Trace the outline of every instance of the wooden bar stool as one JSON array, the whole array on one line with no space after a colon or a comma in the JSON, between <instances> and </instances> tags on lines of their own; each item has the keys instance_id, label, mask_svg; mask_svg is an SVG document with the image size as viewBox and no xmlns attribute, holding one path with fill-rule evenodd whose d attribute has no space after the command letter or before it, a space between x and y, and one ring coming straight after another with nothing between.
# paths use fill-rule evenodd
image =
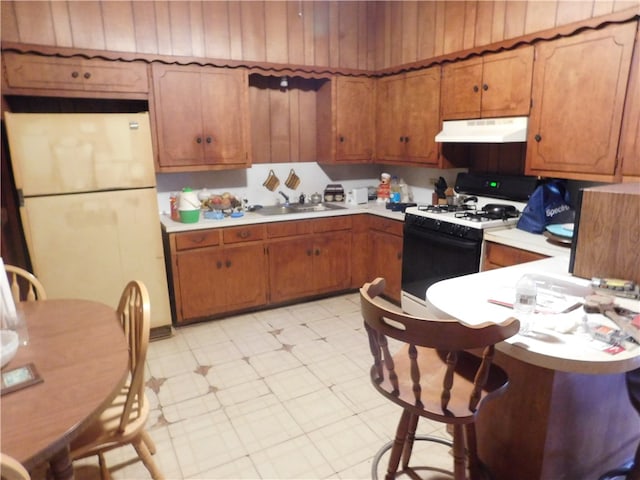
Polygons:
<instances>
[{"instance_id":1,"label":"wooden bar stool","mask_svg":"<svg viewBox=\"0 0 640 480\"><path fill-rule=\"evenodd\" d=\"M454 319L440 320L425 319L390 310L375 299L384 291L384 279L378 278L360 288L361 308L373 360L370 372L372 384L385 397L403 408L395 439L384 446L373 459L372 478L377 479L377 465L386 450L391 449L386 480L395 478L402 459L402 471L417 479L415 467L408 467L415 439L428 440L451 445L453 449L455 480L465 480L467 467L472 479L480 478L482 466L477 456L475 429L475 416L483 401L504 391L508 382L507 374L492 363L495 344L512 336L519 331L519 321L512 317L499 324L488 322L476 326L466 325ZM420 416L453 426L453 443L438 438L415 435ZM388 337L400 345L393 354L390 350ZM477 349L477 355L469 351Z\"/></svg>"}]
</instances>

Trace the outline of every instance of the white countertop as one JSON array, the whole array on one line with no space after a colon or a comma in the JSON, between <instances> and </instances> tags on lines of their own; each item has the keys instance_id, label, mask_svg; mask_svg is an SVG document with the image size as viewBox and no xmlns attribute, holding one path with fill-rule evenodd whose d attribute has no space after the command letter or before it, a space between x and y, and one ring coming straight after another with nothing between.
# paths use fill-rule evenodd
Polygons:
<instances>
[{"instance_id":1,"label":"white countertop","mask_svg":"<svg viewBox=\"0 0 640 480\"><path fill-rule=\"evenodd\" d=\"M306 213L300 213L277 215L261 215L255 212L244 212L244 216L237 218L226 217L220 220L202 218L196 223L184 223L173 221L167 214L159 215L164 232L172 233L206 229L218 228L295 220L332 217L338 216L367 213L373 214L395 220L404 221L404 212L395 212L376 202L368 202L370 203L354 206L350 206L343 203L339 205L347 208L335 210L328 210L320 212Z\"/></svg>"},{"instance_id":2,"label":"white countertop","mask_svg":"<svg viewBox=\"0 0 640 480\"><path fill-rule=\"evenodd\" d=\"M530 233L519 229L514 225L509 227L493 230L488 230L484 232L484 240L493 242L549 256L558 256L569 255L571 248L567 245L561 245L552 242L543 235Z\"/></svg>"},{"instance_id":3,"label":"white countertop","mask_svg":"<svg viewBox=\"0 0 640 480\"><path fill-rule=\"evenodd\" d=\"M499 344L497 348L508 355L534 365L561 371L580 373L619 373L640 367L640 347L631 346L628 350L613 355L600 350L598 342L590 341L590 337L576 333L562 333L566 326L581 321L584 314L582 307L567 314L537 314L532 335L523 336L518 334ZM590 281L574 277L568 273L569 254L445 280L432 285L427 291L427 300L443 312L468 324L479 324L486 321L500 322L516 313L509 308L489 303L488 299L501 289L512 288L520 277L525 273L542 275L581 287L588 287ZM640 302L620 299L618 302L635 311L640 311ZM588 320L613 325L605 316L591 313ZM464 297L459 293L464 291Z\"/></svg>"}]
</instances>

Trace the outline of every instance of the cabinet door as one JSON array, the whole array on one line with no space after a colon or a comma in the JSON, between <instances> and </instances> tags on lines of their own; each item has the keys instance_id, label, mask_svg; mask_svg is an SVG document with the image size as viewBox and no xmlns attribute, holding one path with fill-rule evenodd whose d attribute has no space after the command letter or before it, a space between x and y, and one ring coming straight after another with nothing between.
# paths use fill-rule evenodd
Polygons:
<instances>
[{"instance_id":1,"label":"cabinet door","mask_svg":"<svg viewBox=\"0 0 640 480\"><path fill-rule=\"evenodd\" d=\"M616 165L616 158L622 113L636 27L634 22L610 27L536 45L536 60L534 68L531 115L529 122L526 165L526 174L590 180L612 180Z\"/></svg>"},{"instance_id":2,"label":"cabinet door","mask_svg":"<svg viewBox=\"0 0 640 480\"><path fill-rule=\"evenodd\" d=\"M178 275L180 288L180 305L176 305L178 321L185 321L193 319L204 318L226 310L226 279L224 265L223 248L207 248L185 251L177 254L177 272L172 273Z\"/></svg>"},{"instance_id":3,"label":"cabinet door","mask_svg":"<svg viewBox=\"0 0 640 480\"><path fill-rule=\"evenodd\" d=\"M406 113L404 118L406 127L405 141L407 158L409 162L431 165L437 165L438 159L438 146L434 139L440 129L439 113L440 109L440 67L436 67L407 74L405 80L405 97L404 101Z\"/></svg>"},{"instance_id":4,"label":"cabinet door","mask_svg":"<svg viewBox=\"0 0 640 480\"><path fill-rule=\"evenodd\" d=\"M337 83L335 108L336 112L336 161L353 162L366 162L371 160L373 155L374 131L374 80L369 78L362 78L342 77L338 76L334 79Z\"/></svg>"},{"instance_id":5,"label":"cabinet door","mask_svg":"<svg viewBox=\"0 0 640 480\"><path fill-rule=\"evenodd\" d=\"M170 65L154 64L152 66L154 90L154 98L153 102L157 136L159 166L164 167L195 166L204 164L204 150L202 108L203 99L201 90L200 69Z\"/></svg>"},{"instance_id":6,"label":"cabinet door","mask_svg":"<svg viewBox=\"0 0 640 480\"><path fill-rule=\"evenodd\" d=\"M482 57L453 63L442 67L442 98L441 111L443 120L456 119L465 119L480 118L481 110Z\"/></svg>"},{"instance_id":7,"label":"cabinet door","mask_svg":"<svg viewBox=\"0 0 640 480\"><path fill-rule=\"evenodd\" d=\"M302 238L297 238L274 242L269 244L268 251L270 301L276 303L312 294L315 288L313 281L313 257L314 253L312 237L306 236Z\"/></svg>"},{"instance_id":8,"label":"cabinet door","mask_svg":"<svg viewBox=\"0 0 640 480\"><path fill-rule=\"evenodd\" d=\"M371 247L371 267L369 278L383 277L386 281L386 286L384 296L400 304L401 294L402 243L402 237L378 231L372 231L370 235Z\"/></svg>"},{"instance_id":9,"label":"cabinet door","mask_svg":"<svg viewBox=\"0 0 640 480\"><path fill-rule=\"evenodd\" d=\"M481 111L481 117L524 116L529 114L531 99L531 90L534 48L531 46L510 51L483 56Z\"/></svg>"},{"instance_id":10,"label":"cabinet door","mask_svg":"<svg viewBox=\"0 0 640 480\"><path fill-rule=\"evenodd\" d=\"M12 88L27 88L61 90L71 90L105 92L147 93L149 89L147 70L147 64L143 62L125 62L94 59L51 57L5 52L2 56L5 67L7 87Z\"/></svg>"},{"instance_id":11,"label":"cabinet door","mask_svg":"<svg viewBox=\"0 0 640 480\"><path fill-rule=\"evenodd\" d=\"M201 92L203 128L202 133L204 145L204 162L209 165L223 165L248 166L249 161L248 142L248 79L246 71L203 67L201 71Z\"/></svg>"},{"instance_id":12,"label":"cabinet door","mask_svg":"<svg viewBox=\"0 0 640 480\"><path fill-rule=\"evenodd\" d=\"M622 121L622 129L620 141L619 154L622 166L622 172L623 180L640 181L640 29L637 35L631 69L623 120Z\"/></svg>"},{"instance_id":13,"label":"cabinet door","mask_svg":"<svg viewBox=\"0 0 640 480\"><path fill-rule=\"evenodd\" d=\"M313 275L315 290L318 293L336 291L349 288L351 281L351 265L350 261L351 253L351 236L350 232L333 232L333 233L317 236L315 238L313 250Z\"/></svg>"},{"instance_id":14,"label":"cabinet door","mask_svg":"<svg viewBox=\"0 0 640 480\"><path fill-rule=\"evenodd\" d=\"M224 248L224 281L226 292L225 302L227 311L237 310L266 304L267 279L266 261L263 244Z\"/></svg>"},{"instance_id":15,"label":"cabinet door","mask_svg":"<svg viewBox=\"0 0 640 480\"><path fill-rule=\"evenodd\" d=\"M405 114L403 108L404 86L404 74L378 79L377 90L376 115L377 126L376 127L376 142L377 151L376 156L378 160L401 161L405 158L405 145L404 141L405 133L404 129L405 123L403 118Z\"/></svg>"}]
</instances>

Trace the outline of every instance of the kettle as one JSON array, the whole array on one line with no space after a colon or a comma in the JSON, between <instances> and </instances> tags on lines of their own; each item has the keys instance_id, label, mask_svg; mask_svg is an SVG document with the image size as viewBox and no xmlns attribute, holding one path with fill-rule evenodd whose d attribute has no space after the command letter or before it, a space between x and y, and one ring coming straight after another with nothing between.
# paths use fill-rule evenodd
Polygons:
<instances>
[{"instance_id":1,"label":"kettle","mask_svg":"<svg viewBox=\"0 0 640 480\"><path fill-rule=\"evenodd\" d=\"M189 187L185 187L180 194L179 199L178 206L178 210L188 211L195 210L200 210L201 206L201 203L196 193Z\"/></svg>"},{"instance_id":2,"label":"kettle","mask_svg":"<svg viewBox=\"0 0 640 480\"><path fill-rule=\"evenodd\" d=\"M318 204L322 202L322 195L317 192L311 195L311 203L314 204Z\"/></svg>"}]
</instances>

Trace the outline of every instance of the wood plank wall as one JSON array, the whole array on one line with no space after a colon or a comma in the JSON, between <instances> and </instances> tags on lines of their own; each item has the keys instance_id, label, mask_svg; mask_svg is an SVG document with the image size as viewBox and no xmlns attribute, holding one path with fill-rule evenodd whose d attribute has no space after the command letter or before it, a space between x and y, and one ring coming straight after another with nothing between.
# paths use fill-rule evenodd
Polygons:
<instances>
[{"instance_id":1,"label":"wood plank wall","mask_svg":"<svg viewBox=\"0 0 640 480\"><path fill-rule=\"evenodd\" d=\"M5 41L65 47L180 56L253 61L367 70L378 70L500 41L637 6L637 0L572 0L368 1L145 1L20 1L2 0L1 4L1 39Z\"/></svg>"}]
</instances>

